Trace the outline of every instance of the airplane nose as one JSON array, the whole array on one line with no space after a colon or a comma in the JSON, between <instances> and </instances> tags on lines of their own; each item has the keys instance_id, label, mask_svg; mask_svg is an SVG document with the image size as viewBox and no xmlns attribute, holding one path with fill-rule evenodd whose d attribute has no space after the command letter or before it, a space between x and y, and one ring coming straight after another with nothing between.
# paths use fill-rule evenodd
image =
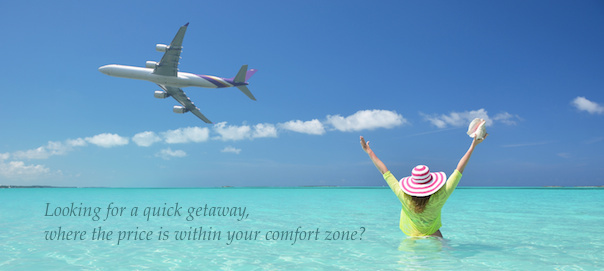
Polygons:
<instances>
[{"instance_id":1,"label":"airplane nose","mask_svg":"<svg viewBox=\"0 0 604 271\"><path fill-rule=\"evenodd\" d=\"M110 70L109 66L111 65L104 65L106 66L102 66L97 69L102 73L107 74L105 75L109 75Z\"/></svg>"}]
</instances>

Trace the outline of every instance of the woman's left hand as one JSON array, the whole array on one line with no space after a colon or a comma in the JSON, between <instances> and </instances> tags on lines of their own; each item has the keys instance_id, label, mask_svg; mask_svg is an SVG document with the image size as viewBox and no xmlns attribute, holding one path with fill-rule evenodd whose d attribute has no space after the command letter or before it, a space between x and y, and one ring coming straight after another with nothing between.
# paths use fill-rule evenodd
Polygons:
<instances>
[{"instance_id":1,"label":"woman's left hand","mask_svg":"<svg viewBox=\"0 0 604 271\"><path fill-rule=\"evenodd\" d=\"M360 136L360 142L363 149L366 153L370 153L368 152L372 150L370 148L369 145L369 141L365 141L364 137L362 136Z\"/></svg>"}]
</instances>

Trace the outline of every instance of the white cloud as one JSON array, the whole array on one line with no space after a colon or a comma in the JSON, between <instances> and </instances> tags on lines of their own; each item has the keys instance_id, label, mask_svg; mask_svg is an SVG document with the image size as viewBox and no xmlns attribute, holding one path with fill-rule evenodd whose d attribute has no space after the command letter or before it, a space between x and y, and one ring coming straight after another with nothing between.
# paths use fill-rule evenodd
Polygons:
<instances>
[{"instance_id":1,"label":"white cloud","mask_svg":"<svg viewBox=\"0 0 604 271\"><path fill-rule=\"evenodd\" d=\"M310 121L293 120L283 123L277 125L282 129L288 130L300 133L315 135L321 135L325 133L325 129L322 123L318 119L314 119Z\"/></svg>"},{"instance_id":2,"label":"white cloud","mask_svg":"<svg viewBox=\"0 0 604 271\"><path fill-rule=\"evenodd\" d=\"M88 137L84 139L90 143L101 147L108 148L114 147L117 146L127 145L129 141L129 139L118 135L116 134L105 133L97 135L96 135L92 137Z\"/></svg>"},{"instance_id":3,"label":"white cloud","mask_svg":"<svg viewBox=\"0 0 604 271\"><path fill-rule=\"evenodd\" d=\"M604 114L604 106L601 105L595 102L593 102L589 100L584 97L578 96L570 103L578 109L582 111L586 111L591 114Z\"/></svg>"},{"instance_id":4,"label":"white cloud","mask_svg":"<svg viewBox=\"0 0 604 271\"><path fill-rule=\"evenodd\" d=\"M49 141L46 146L42 146L35 149L14 152L12 156L15 159L47 159L51 156L58 155L63 155L73 150L74 147L86 146L84 139L79 138L74 140L66 140L64 143L62 142Z\"/></svg>"},{"instance_id":5,"label":"white cloud","mask_svg":"<svg viewBox=\"0 0 604 271\"><path fill-rule=\"evenodd\" d=\"M231 146L229 146L225 147L222 151L221 149L221 152L228 153L232 153L239 154L241 151L241 149L238 149Z\"/></svg>"},{"instance_id":6,"label":"white cloud","mask_svg":"<svg viewBox=\"0 0 604 271\"><path fill-rule=\"evenodd\" d=\"M1 161L6 160L10 158L10 153L0 153L0 162L3 162Z\"/></svg>"},{"instance_id":7,"label":"white cloud","mask_svg":"<svg viewBox=\"0 0 604 271\"><path fill-rule=\"evenodd\" d=\"M517 125L516 120L523 120L517 115L513 115L507 112L502 112L504 113L500 113L494 116L493 120L501 122L507 125Z\"/></svg>"},{"instance_id":8,"label":"white cloud","mask_svg":"<svg viewBox=\"0 0 604 271\"><path fill-rule=\"evenodd\" d=\"M35 149L28 150L22 151L18 151L14 152L12 156L16 159L46 159L50 157L51 155L48 150L44 147L43 146Z\"/></svg>"},{"instance_id":9,"label":"white cloud","mask_svg":"<svg viewBox=\"0 0 604 271\"><path fill-rule=\"evenodd\" d=\"M222 122L214 125L214 131L218 133L221 136L214 138L225 141L231 140L236 141L245 139L251 137L251 130L250 126L245 125L239 126L226 125L226 122Z\"/></svg>"},{"instance_id":10,"label":"white cloud","mask_svg":"<svg viewBox=\"0 0 604 271\"><path fill-rule=\"evenodd\" d=\"M159 157L166 160L170 160L172 158L181 158L187 156L186 152L182 150L171 150L171 148L166 148L168 149L163 149L154 156Z\"/></svg>"},{"instance_id":11,"label":"white cloud","mask_svg":"<svg viewBox=\"0 0 604 271\"><path fill-rule=\"evenodd\" d=\"M11 180L18 179L34 180L39 178L43 175L49 174L51 170L42 165L27 165L22 161L13 161L6 163L0 161L0 176L4 177Z\"/></svg>"},{"instance_id":12,"label":"white cloud","mask_svg":"<svg viewBox=\"0 0 604 271\"><path fill-rule=\"evenodd\" d=\"M258 124L254 126L254 131L252 135L253 139L254 138L277 137L277 131L274 125L272 124L265 123L263 124Z\"/></svg>"},{"instance_id":13,"label":"white cloud","mask_svg":"<svg viewBox=\"0 0 604 271\"><path fill-rule=\"evenodd\" d=\"M464 126L469 125L471 121L475 118L481 118L486 120L486 125L489 126L493 124L493 122L488 116L487 111L483 109L478 110L461 112L453 112L448 115L441 114L440 116L436 115L428 115L421 113L420 114L424 116L425 120L429 121L433 125L439 128L445 128L448 126L460 127Z\"/></svg>"},{"instance_id":14,"label":"white cloud","mask_svg":"<svg viewBox=\"0 0 604 271\"><path fill-rule=\"evenodd\" d=\"M243 125L239 126L235 125L229 125L225 122L221 122L214 125L213 130L220 135L212 138L216 140L229 141L237 141L247 139L261 138L272 137L277 137L278 135L275 125L267 123L263 123L257 124L252 127L248 125Z\"/></svg>"},{"instance_id":15,"label":"white cloud","mask_svg":"<svg viewBox=\"0 0 604 271\"><path fill-rule=\"evenodd\" d=\"M153 144L162 140L158 135L151 131L147 131L136 134L132 139L138 146L147 147L151 146Z\"/></svg>"},{"instance_id":16,"label":"white cloud","mask_svg":"<svg viewBox=\"0 0 604 271\"><path fill-rule=\"evenodd\" d=\"M447 123L443 120L437 116L433 116L422 114L424 117L424 119L428 121L433 125L439 128L445 128L447 127Z\"/></svg>"},{"instance_id":17,"label":"white cloud","mask_svg":"<svg viewBox=\"0 0 604 271\"><path fill-rule=\"evenodd\" d=\"M164 137L166 143L170 144L185 143L196 142L194 143L204 142L209 139L209 128L191 127L187 127L185 128L180 128L175 130L171 130L161 133Z\"/></svg>"},{"instance_id":18,"label":"white cloud","mask_svg":"<svg viewBox=\"0 0 604 271\"><path fill-rule=\"evenodd\" d=\"M383 110L361 110L363 111L358 111L354 114L347 117L343 117L339 115L331 116L333 115L328 115L325 123L333 126L337 130L345 132L367 130L371 130L379 128L392 128L406 123L408 121L403 116L393 111Z\"/></svg>"},{"instance_id":19,"label":"white cloud","mask_svg":"<svg viewBox=\"0 0 604 271\"><path fill-rule=\"evenodd\" d=\"M463 127L469 125L473 119L477 118L481 118L486 120L486 126L492 126L496 122L500 122L507 125L516 125L517 121L521 121L523 119L517 115L513 115L507 112L503 112L496 115L491 119L488 115L487 111L481 108L477 110L460 112L452 112L446 116L445 114L439 115L438 114L430 115L420 113L423 117L433 125L439 128L456 127Z\"/></svg>"},{"instance_id":20,"label":"white cloud","mask_svg":"<svg viewBox=\"0 0 604 271\"><path fill-rule=\"evenodd\" d=\"M86 141L84 139L80 138L73 140L70 139L66 140L66 144L69 146L76 147L82 147L87 145Z\"/></svg>"}]
</instances>

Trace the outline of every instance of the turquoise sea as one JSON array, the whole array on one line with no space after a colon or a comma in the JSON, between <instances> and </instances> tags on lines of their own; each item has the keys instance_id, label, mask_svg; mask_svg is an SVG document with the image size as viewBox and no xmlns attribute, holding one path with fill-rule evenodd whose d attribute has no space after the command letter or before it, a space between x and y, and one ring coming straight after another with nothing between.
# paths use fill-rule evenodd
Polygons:
<instances>
[{"instance_id":1,"label":"turquoise sea","mask_svg":"<svg viewBox=\"0 0 604 271\"><path fill-rule=\"evenodd\" d=\"M443 239L433 238L415 239L405 237L398 227L400 203L388 188L223 188L165 189L65 188L0 189L0 270L428 270L604 270L604 189L519 188L460 188L453 193L443 210Z\"/></svg>"}]
</instances>

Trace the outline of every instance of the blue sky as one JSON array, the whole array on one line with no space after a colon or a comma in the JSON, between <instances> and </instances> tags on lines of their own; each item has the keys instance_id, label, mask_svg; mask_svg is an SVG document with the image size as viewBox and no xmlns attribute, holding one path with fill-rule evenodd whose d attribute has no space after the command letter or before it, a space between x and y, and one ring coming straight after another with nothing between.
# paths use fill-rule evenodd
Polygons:
<instances>
[{"instance_id":1,"label":"blue sky","mask_svg":"<svg viewBox=\"0 0 604 271\"><path fill-rule=\"evenodd\" d=\"M357 143L362 134L397 178L405 177L416 164L428 164L433 171L452 172L472 140L464 133L473 117L487 118L489 137L474 153L460 186L481 186L604 185L604 34L604 3L598 1L262 1L4 1L0 9L3 96L0 100L0 184L31 185L136 187L291 186L310 185L377 186L385 183ZM184 90L214 125L207 125L191 114L172 114L173 101L153 98L154 83L106 76L96 69L105 64L143 66L146 60L158 61L162 55L153 48L158 43L169 43L181 25L191 22L184 40L180 71L232 78L243 63L259 70L250 80L250 88L258 100L253 102L235 88L219 89L188 88Z\"/></svg>"}]
</instances>

